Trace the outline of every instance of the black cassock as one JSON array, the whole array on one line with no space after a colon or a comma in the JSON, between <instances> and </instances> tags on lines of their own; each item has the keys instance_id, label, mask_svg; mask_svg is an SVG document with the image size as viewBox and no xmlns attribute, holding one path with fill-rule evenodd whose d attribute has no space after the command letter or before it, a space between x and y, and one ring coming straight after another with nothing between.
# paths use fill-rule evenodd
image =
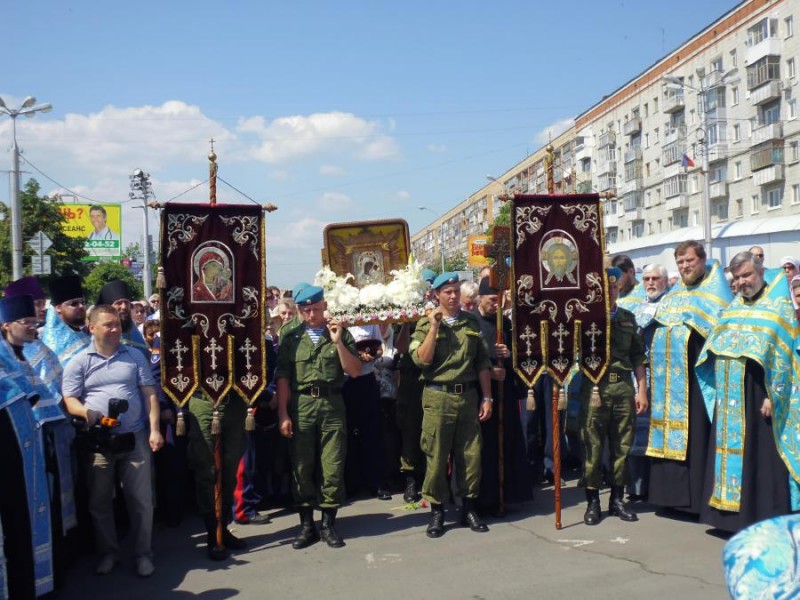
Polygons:
<instances>
[{"instance_id":1,"label":"black cassock","mask_svg":"<svg viewBox=\"0 0 800 600\"><path fill-rule=\"evenodd\" d=\"M498 360L494 347L497 339L496 315L484 316L476 309L475 313L479 320L483 337L487 344L493 365L503 366L506 371L506 378L503 383L492 379L492 395L496 403L490 419L481 424L482 440L482 455L481 459L482 473L479 495L477 499L478 508L492 512L498 508L499 498L499 434L498 430L500 397L499 386L503 384L504 464L504 503L515 503L532 500L532 482L526 454L520 411L520 399L525 397L526 391L521 385L513 369L512 359ZM503 342L510 350L512 342L510 319L503 318Z\"/></svg>"}]
</instances>

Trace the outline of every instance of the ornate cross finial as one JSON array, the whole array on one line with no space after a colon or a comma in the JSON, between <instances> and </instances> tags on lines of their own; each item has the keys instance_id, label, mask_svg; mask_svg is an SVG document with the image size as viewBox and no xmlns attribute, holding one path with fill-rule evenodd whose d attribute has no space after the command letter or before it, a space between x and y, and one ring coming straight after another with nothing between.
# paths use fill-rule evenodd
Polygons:
<instances>
[{"instance_id":1,"label":"ornate cross finial","mask_svg":"<svg viewBox=\"0 0 800 600\"><path fill-rule=\"evenodd\" d=\"M494 259L495 261L490 274L490 285L499 290L505 290L510 288L510 269L506 261L511 256L511 230L509 226L495 225L492 229L492 242L486 246L486 256Z\"/></svg>"}]
</instances>

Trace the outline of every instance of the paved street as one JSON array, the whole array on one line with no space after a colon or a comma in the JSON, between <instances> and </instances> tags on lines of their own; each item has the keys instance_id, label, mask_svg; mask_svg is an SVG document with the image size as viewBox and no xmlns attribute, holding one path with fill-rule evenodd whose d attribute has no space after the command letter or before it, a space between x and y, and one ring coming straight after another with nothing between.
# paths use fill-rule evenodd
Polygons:
<instances>
[{"instance_id":1,"label":"paved street","mask_svg":"<svg viewBox=\"0 0 800 600\"><path fill-rule=\"evenodd\" d=\"M502 520L490 520L491 532L479 535L454 524L455 513L448 513L448 530L439 540L426 539L427 510L406 511L399 495L391 501L360 500L340 511L339 524L348 546L337 551L319 543L303 551L294 551L289 544L298 526L296 514L276 513L270 525L238 527L237 533L247 538L251 549L220 565L205 559L198 519L190 519L177 529L159 529L155 535L157 573L147 581L136 577L128 554L110 577L93 576L94 558L82 557L70 571L66 588L57 596L61 599L109 598L126 599L197 598L207 600L242 598L410 599L419 598L492 600L526 598L660 599L727 598L721 574L720 554L724 541L707 533L707 526L655 516L652 506L638 505L641 521L629 525L613 517L592 528L582 525L583 493L572 481L564 491L563 530L553 528L551 489L540 490L534 502L516 508ZM602 497L604 509L607 504L607 491Z\"/></svg>"}]
</instances>

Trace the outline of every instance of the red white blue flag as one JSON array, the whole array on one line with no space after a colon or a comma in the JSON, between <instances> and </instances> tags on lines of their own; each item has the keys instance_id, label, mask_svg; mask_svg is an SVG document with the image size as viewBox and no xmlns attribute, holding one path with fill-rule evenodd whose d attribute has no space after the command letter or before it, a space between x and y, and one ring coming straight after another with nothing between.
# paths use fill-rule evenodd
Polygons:
<instances>
[{"instance_id":1,"label":"red white blue flag","mask_svg":"<svg viewBox=\"0 0 800 600\"><path fill-rule=\"evenodd\" d=\"M694 167L695 165L694 161L691 159L687 153L683 154L681 166L685 168L690 167Z\"/></svg>"}]
</instances>

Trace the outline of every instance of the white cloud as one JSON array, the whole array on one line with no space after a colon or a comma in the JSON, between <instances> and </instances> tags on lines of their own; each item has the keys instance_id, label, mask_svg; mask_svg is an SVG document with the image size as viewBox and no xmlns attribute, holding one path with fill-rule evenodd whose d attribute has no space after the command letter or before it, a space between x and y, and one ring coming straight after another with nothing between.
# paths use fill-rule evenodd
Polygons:
<instances>
[{"instance_id":1,"label":"white cloud","mask_svg":"<svg viewBox=\"0 0 800 600\"><path fill-rule=\"evenodd\" d=\"M341 176L347 173L344 168L336 165L328 165L330 164L320 166L319 171L320 175L331 176Z\"/></svg>"},{"instance_id":2,"label":"white cloud","mask_svg":"<svg viewBox=\"0 0 800 600\"><path fill-rule=\"evenodd\" d=\"M337 192L325 192L316 203L318 210L329 213L341 213L353 208L353 200L348 195Z\"/></svg>"},{"instance_id":3,"label":"white cloud","mask_svg":"<svg viewBox=\"0 0 800 600\"><path fill-rule=\"evenodd\" d=\"M235 135L204 115L199 107L173 100L158 106L119 108L108 105L98 112L85 115L69 113L60 120L35 119L25 124L24 129L18 127L18 137L24 140L31 156L44 157L66 169L75 168L90 168L95 176L128 175L136 166L154 172L163 169L171 163L183 163L195 156L202 161L210 138L216 139L216 150L230 152L235 142ZM0 122L0 131L9 124Z\"/></svg>"},{"instance_id":4,"label":"white cloud","mask_svg":"<svg viewBox=\"0 0 800 600\"><path fill-rule=\"evenodd\" d=\"M426 147L429 152L436 153L444 153L448 151L448 147L443 144L428 144Z\"/></svg>"},{"instance_id":5,"label":"white cloud","mask_svg":"<svg viewBox=\"0 0 800 600\"><path fill-rule=\"evenodd\" d=\"M574 125L574 118L566 118L549 125L535 136L535 141L540 144L545 145L566 131Z\"/></svg>"},{"instance_id":6,"label":"white cloud","mask_svg":"<svg viewBox=\"0 0 800 600\"><path fill-rule=\"evenodd\" d=\"M237 125L237 132L246 136L255 135L259 141L259 145L250 151L252 158L268 163L279 163L325 153L348 154L364 159L373 160L393 158L400 154L395 140L381 132L381 126L378 122L364 120L350 113L331 112L329 113L317 113L306 116L300 115L281 117L269 122L261 116L241 119Z\"/></svg>"},{"instance_id":7,"label":"white cloud","mask_svg":"<svg viewBox=\"0 0 800 600\"><path fill-rule=\"evenodd\" d=\"M397 200L406 201L411 199L411 193L405 190L399 190L395 195Z\"/></svg>"}]
</instances>

